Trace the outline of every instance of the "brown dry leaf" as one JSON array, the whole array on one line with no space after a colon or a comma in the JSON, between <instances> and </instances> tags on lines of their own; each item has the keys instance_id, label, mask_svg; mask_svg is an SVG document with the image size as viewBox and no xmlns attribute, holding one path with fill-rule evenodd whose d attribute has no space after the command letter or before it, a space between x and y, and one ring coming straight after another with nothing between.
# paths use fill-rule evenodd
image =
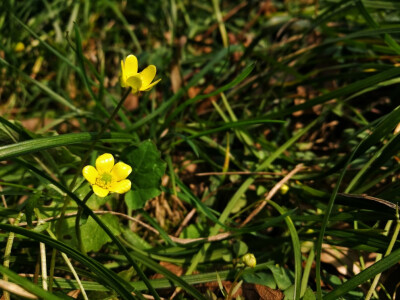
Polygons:
<instances>
[{"instance_id":1,"label":"brown dry leaf","mask_svg":"<svg viewBox=\"0 0 400 300\"><path fill-rule=\"evenodd\" d=\"M243 283L236 293L233 295L233 299L239 296L247 300L281 300L284 298L284 294L279 290L275 290L265 286L257 284ZM219 291L219 286L217 282L210 282L200 285L214 292ZM228 281L222 281L222 284L225 290L229 293L229 291L232 287L232 282Z\"/></svg>"},{"instance_id":2,"label":"brown dry leaf","mask_svg":"<svg viewBox=\"0 0 400 300\"><path fill-rule=\"evenodd\" d=\"M30 131L34 131L33 132L40 128L49 124L54 120L45 118L47 119L42 120L42 118L34 117L35 118L26 119L21 121L21 123L23 126L25 128Z\"/></svg>"},{"instance_id":3,"label":"brown dry leaf","mask_svg":"<svg viewBox=\"0 0 400 300\"><path fill-rule=\"evenodd\" d=\"M68 293L67 295L75 299L77 299L79 295L81 292L79 289L77 290L73 290L69 292Z\"/></svg>"},{"instance_id":4,"label":"brown dry leaf","mask_svg":"<svg viewBox=\"0 0 400 300\"><path fill-rule=\"evenodd\" d=\"M327 244L322 244L323 248L321 256L321 262L327 263L333 265L339 273L348 276L357 275L361 270L359 264L359 252L345 247L334 246ZM375 258L376 254L371 253L366 257L364 257L366 267L368 267L374 263Z\"/></svg>"},{"instance_id":5,"label":"brown dry leaf","mask_svg":"<svg viewBox=\"0 0 400 300\"><path fill-rule=\"evenodd\" d=\"M187 90L189 91L187 92L189 97L192 98L193 98L198 95L201 89L198 87L191 87Z\"/></svg>"},{"instance_id":6,"label":"brown dry leaf","mask_svg":"<svg viewBox=\"0 0 400 300\"><path fill-rule=\"evenodd\" d=\"M168 262L164 262L162 261L161 260L160 265L176 275L176 276L180 276L179 277L183 275L184 271L181 267ZM165 278L164 277L164 275L160 274L156 274L151 277L153 279Z\"/></svg>"},{"instance_id":7,"label":"brown dry leaf","mask_svg":"<svg viewBox=\"0 0 400 300\"><path fill-rule=\"evenodd\" d=\"M179 64L177 63L173 63L173 64L171 67L171 83L173 92L175 93L181 88L182 84L182 79L180 71Z\"/></svg>"},{"instance_id":8,"label":"brown dry leaf","mask_svg":"<svg viewBox=\"0 0 400 300\"><path fill-rule=\"evenodd\" d=\"M275 290L263 285L255 284L253 285L260 297L260 299L267 300L280 300L284 298L284 294L279 290Z\"/></svg>"},{"instance_id":9,"label":"brown dry leaf","mask_svg":"<svg viewBox=\"0 0 400 300\"><path fill-rule=\"evenodd\" d=\"M139 106L139 99L137 95L137 94L130 93L127 97L124 103L124 107L129 111L133 111L137 109Z\"/></svg>"},{"instance_id":10,"label":"brown dry leaf","mask_svg":"<svg viewBox=\"0 0 400 300\"><path fill-rule=\"evenodd\" d=\"M212 101L216 101L217 99L217 97L216 96L212 96L212 97L205 99L202 101L201 101L196 110L197 114L200 115L209 112L210 109L213 109ZM214 91L216 86L210 85L203 91L203 94L208 94Z\"/></svg>"}]
</instances>

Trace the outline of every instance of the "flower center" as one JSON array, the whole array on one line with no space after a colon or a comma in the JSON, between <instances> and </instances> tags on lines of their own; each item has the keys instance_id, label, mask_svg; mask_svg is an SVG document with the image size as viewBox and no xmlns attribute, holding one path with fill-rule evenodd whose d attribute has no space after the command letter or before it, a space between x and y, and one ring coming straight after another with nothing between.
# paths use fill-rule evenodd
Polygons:
<instances>
[{"instance_id":1,"label":"flower center","mask_svg":"<svg viewBox=\"0 0 400 300\"><path fill-rule=\"evenodd\" d=\"M96 184L101 187L104 188L108 188L112 181L112 175L109 173L102 173L96 180Z\"/></svg>"}]
</instances>

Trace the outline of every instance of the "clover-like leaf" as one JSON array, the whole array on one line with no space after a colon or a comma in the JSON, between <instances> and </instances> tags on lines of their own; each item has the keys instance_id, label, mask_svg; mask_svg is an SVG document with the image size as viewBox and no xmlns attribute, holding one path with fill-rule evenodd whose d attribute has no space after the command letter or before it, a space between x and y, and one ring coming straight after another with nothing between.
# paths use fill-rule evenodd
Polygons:
<instances>
[{"instance_id":1,"label":"clover-like leaf","mask_svg":"<svg viewBox=\"0 0 400 300\"><path fill-rule=\"evenodd\" d=\"M160 157L160 153L155 145L152 141L148 140L141 143L138 148L128 153L124 159L132 166L132 172L130 177L132 184L132 190L126 194L125 200L127 205L130 209L136 209L143 208L147 201L157 196L161 193L160 186L162 177L165 172L166 164Z\"/></svg>"}]
</instances>

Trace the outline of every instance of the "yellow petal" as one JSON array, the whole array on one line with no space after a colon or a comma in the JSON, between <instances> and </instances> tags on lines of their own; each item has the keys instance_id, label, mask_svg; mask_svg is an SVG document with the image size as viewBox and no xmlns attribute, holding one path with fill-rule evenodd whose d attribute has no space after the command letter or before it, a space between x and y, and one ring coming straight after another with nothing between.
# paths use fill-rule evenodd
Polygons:
<instances>
[{"instance_id":1,"label":"yellow petal","mask_svg":"<svg viewBox=\"0 0 400 300\"><path fill-rule=\"evenodd\" d=\"M141 72L140 73L142 77L142 87L145 88L151 83L154 78L156 74L156 68L154 65L150 65Z\"/></svg>"},{"instance_id":2,"label":"yellow petal","mask_svg":"<svg viewBox=\"0 0 400 300\"><path fill-rule=\"evenodd\" d=\"M92 185L93 190L96 195L100 197L104 197L108 195L109 191L106 189L99 187L101 186L96 185Z\"/></svg>"},{"instance_id":3,"label":"yellow petal","mask_svg":"<svg viewBox=\"0 0 400 300\"><path fill-rule=\"evenodd\" d=\"M113 168L111 172L111 174L113 178L113 180L118 181L120 181L127 178L132 171L132 167L122 162L118 162Z\"/></svg>"},{"instance_id":4,"label":"yellow petal","mask_svg":"<svg viewBox=\"0 0 400 300\"><path fill-rule=\"evenodd\" d=\"M143 87L139 90L144 91L148 91L155 85L160 81L162 80L160 79L158 79L158 80L154 82L146 87Z\"/></svg>"},{"instance_id":5,"label":"yellow petal","mask_svg":"<svg viewBox=\"0 0 400 300\"><path fill-rule=\"evenodd\" d=\"M142 85L142 81L139 74L137 74L132 76L131 76L127 78L126 84L130 87L132 88L132 92L134 93L140 90L140 89Z\"/></svg>"},{"instance_id":6,"label":"yellow petal","mask_svg":"<svg viewBox=\"0 0 400 300\"><path fill-rule=\"evenodd\" d=\"M121 194L128 192L131 188L131 181L127 179L121 181L111 184L111 185L109 189L112 193L113 192Z\"/></svg>"},{"instance_id":7,"label":"yellow petal","mask_svg":"<svg viewBox=\"0 0 400 300\"><path fill-rule=\"evenodd\" d=\"M126 87L126 77L125 70L124 63L121 59L121 85L122 87Z\"/></svg>"},{"instance_id":8,"label":"yellow petal","mask_svg":"<svg viewBox=\"0 0 400 300\"><path fill-rule=\"evenodd\" d=\"M88 165L83 168L82 173L85 178L89 183L93 184L95 183L98 176L98 172L93 166L89 165Z\"/></svg>"},{"instance_id":9,"label":"yellow petal","mask_svg":"<svg viewBox=\"0 0 400 300\"><path fill-rule=\"evenodd\" d=\"M97 158L96 161L96 166L97 170L99 173L103 173L105 172L110 173L114 165L114 158L112 154L106 153Z\"/></svg>"},{"instance_id":10,"label":"yellow petal","mask_svg":"<svg viewBox=\"0 0 400 300\"><path fill-rule=\"evenodd\" d=\"M128 78L133 75L138 73L138 62L136 56L132 55L127 56L127 57L124 64L124 71L126 78Z\"/></svg>"}]
</instances>

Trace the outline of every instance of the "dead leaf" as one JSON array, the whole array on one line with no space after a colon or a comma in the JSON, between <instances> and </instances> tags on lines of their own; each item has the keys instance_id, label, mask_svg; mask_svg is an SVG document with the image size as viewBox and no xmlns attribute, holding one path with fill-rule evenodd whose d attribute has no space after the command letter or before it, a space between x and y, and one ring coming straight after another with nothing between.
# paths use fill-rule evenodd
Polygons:
<instances>
[{"instance_id":1,"label":"dead leaf","mask_svg":"<svg viewBox=\"0 0 400 300\"><path fill-rule=\"evenodd\" d=\"M181 88L182 84L182 79L179 66L178 63L173 63L173 65L171 67L171 83L173 92L175 93Z\"/></svg>"}]
</instances>

